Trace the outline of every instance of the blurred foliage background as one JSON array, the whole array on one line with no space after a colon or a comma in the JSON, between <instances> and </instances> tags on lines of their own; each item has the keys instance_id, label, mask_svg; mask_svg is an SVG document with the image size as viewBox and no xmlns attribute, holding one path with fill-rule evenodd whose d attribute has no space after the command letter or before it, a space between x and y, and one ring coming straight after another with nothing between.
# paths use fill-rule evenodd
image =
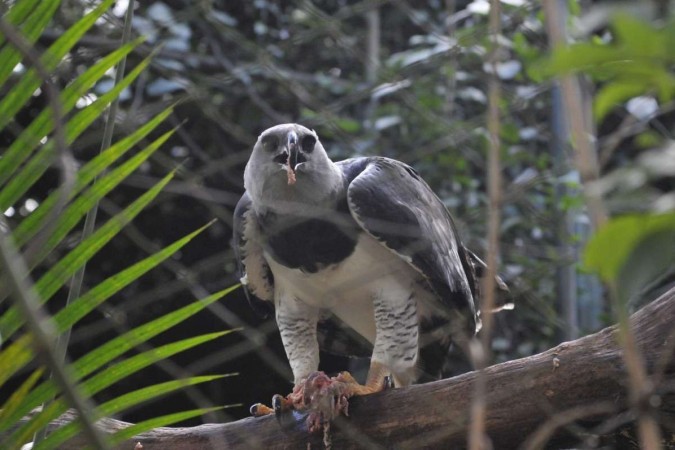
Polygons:
<instances>
[{"instance_id":1,"label":"blurred foliage background","mask_svg":"<svg viewBox=\"0 0 675 450\"><path fill-rule=\"evenodd\" d=\"M115 126L116 140L128 134L173 104L168 120L145 139L145 146L173 127L179 126L164 146L100 203L99 221L106 220L177 167L178 171L154 202L90 262L83 283L92 287L131 262L143 258L216 218L216 222L153 272L115 296L73 330L70 352L72 358L124 331L238 282L230 243L232 211L243 190L243 169L258 133L277 123L298 122L316 130L332 159L361 155L382 155L399 159L415 167L444 201L458 223L465 243L479 255L484 254L486 206L487 0L304 0L235 2L223 0L137 2L133 22L133 36L144 36L146 41L130 54L127 67L133 68L154 51L149 67L122 95ZM581 264L581 253L591 231L561 114L560 95L551 76L568 72L581 74L602 177L593 187L602 193L611 214L671 212L675 210L674 69L675 32L669 2L564 2L571 41L581 44L551 55L542 11L535 0L503 0L502 35L497 73L502 83L502 160L504 181L500 271L511 288L517 308L497 315L493 348L497 362L546 350L561 340L591 332L613 322L600 284ZM243 405L210 415L204 420L229 420L248 416L248 405L289 391L291 376L273 319L257 318L239 290L146 345L156 346L182 335L244 327L241 331L170 359L122 381L95 398L99 402L131 390L150 379L159 382L180 376L238 372L238 376L206 383L131 411L121 418L134 422L191 405ZM57 67L56 82L63 87L103 55L118 48L127 1L118 1ZM3 215L11 228L31 214L58 184L58 171L53 169ZM37 43L46 48L98 2L64 0L53 22ZM673 283L675 263L667 258L640 282L630 299L631 308ZM46 93L37 90L29 103L0 134L0 148L6 148L47 104ZM103 120L74 141L71 152L81 165L98 153ZM80 109L113 87L113 70L77 102ZM341 370L353 363L323 354L322 369ZM78 241L75 235L50 257L52 262ZM654 248L667 249L673 235L666 233ZM55 311L64 304L65 290L48 306ZM11 76L19 79L26 68L19 64ZM611 236L600 255L616 241ZM672 221L657 229L673 230Z\"/></svg>"}]
</instances>

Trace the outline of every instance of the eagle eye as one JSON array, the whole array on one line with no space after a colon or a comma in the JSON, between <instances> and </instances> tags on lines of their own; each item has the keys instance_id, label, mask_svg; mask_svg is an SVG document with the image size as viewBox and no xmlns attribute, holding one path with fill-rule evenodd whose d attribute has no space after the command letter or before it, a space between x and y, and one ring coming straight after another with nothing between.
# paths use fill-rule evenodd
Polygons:
<instances>
[{"instance_id":1,"label":"eagle eye","mask_svg":"<svg viewBox=\"0 0 675 450\"><path fill-rule=\"evenodd\" d=\"M262 138L262 144L265 151L270 152L274 151L278 147L279 141L279 139L274 135L267 135Z\"/></svg>"},{"instance_id":2,"label":"eagle eye","mask_svg":"<svg viewBox=\"0 0 675 450\"><path fill-rule=\"evenodd\" d=\"M312 135L306 135L306 136L302 138L302 140L301 144L303 152L307 153L311 153L314 149L316 143L316 139L317 138Z\"/></svg>"}]
</instances>

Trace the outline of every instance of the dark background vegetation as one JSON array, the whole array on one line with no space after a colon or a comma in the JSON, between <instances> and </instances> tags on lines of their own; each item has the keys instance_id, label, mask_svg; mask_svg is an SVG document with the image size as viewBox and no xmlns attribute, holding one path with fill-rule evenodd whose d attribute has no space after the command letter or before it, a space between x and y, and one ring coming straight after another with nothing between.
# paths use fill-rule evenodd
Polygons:
<instances>
[{"instance_id":1,"label":"dark background vegetation","mask_svg":"<svg viewBox=\"0 0 675 450\"><path fill-rule=\"evenodd\" d=\"M172 169L181 167L163 194L89 264L84 285L90 286L215 218L217 222L178 255L117 296L74 329L70 353L74 358L120 332L238 282L230 240L233 209L243 190L243 168L259 132L277 123L298 122L316 130L329 154L336 160L359 155L384 155L412 164L445 202L458 223L465 243L481 256L485 250L486 187L487 17L484 2L455 0L197 1L168 0L136 2L134 33L148 38L130 58L128 68L156 50L151 67L123 96L116 127L116 139L127 134L170 104L177 104L174 115L154 136L179 125L170 142L101 204L100 220L115 213ZM498 315L493 346L498 361L534 354L578 333L585 334L610 323L598 282L580 270L579 251L588 234L588 223L578 191L578 176L571 166L567 143L554 134L552 84L528 71L531 64L548 53L547 35L538 2L512 0L503 3L504 38L500 58L504 198L500 270L512 290L517 309ZM132 421L193 406L241 404L207 420L228 420L248 416L248 405L291 390L291 375L273 320L256 317L239 289L220 303L151 342L156 345L183 335L241 327L240 331L171 359L115 385L106 395L112 397L147 382L195 374L239 373L138 408L122 418ZM673 209L674 172L649 176L635 186L616 176L616 170L640 170L642 151L673 142L673 104L652 105L649 96L619 106L598 125L598 147L605 156L601 173L615 176L605 180L611 212ZM59 83L64 85L93 61L119 45L125 6L121 3L87 36L58 70ZM578 39L613 39L606 18L592 25L581 21L605 5L570 2L573 23L582 25ZM88 1L65 1L55 21L39 43L46 47L62 30L82 16ZM11 223L30 213L30 199L39 203L58 182L54 171L5 217ZM32 102L0 136L4 148L47 102L44 94L36 94ZM102 125L81 137L71 149L78 160L86 161L98 152ZM570 270L578 281L573 293L560 291L560 270ZM350 367L350 361L322 355L322 369L336 371ZM563 301L571 301L579 316L572 325L561 312ZM99 83L91 95L101 94L112 85L113 73L107 83ZM587 81L589 95L597 87ZM644 10L645 20L657 19Z\"/></svg>"}]
</instances>

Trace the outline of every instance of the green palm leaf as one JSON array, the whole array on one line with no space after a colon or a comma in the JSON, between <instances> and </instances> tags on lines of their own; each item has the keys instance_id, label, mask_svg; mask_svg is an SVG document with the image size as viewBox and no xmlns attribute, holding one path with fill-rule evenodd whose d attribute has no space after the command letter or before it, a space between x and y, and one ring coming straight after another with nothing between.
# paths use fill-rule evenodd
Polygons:
<instances>
[{"instance_id":1,"label":"green palm leaf","mask_svg":"<svg viewBox=\"0 0 675 450\"><path fill-rule=\"evenodd\" d=\"M182 322L211 304L219 300L239 286L234 286L211 295L203 299L189 304L181 308L140 326L104 344L81 358L73 364L74 371L79 379L84 378L138 345ZM0 422L0 431L8 428L9 424L18 420L33 408L55 396L57 392L54 384L50 381L46 381L32 391L26 398L21 407L6 423Z\"/></svg>"},{"instance_id":2,"label":"green palm leaf","mask_svg":"<svg viewBox=\"0 0 675 450\"><path fill-rule=\"evenodd\" d=\"M44 368L39 368L32 373L22 384L17 390L12 393L12 394L2 406L0 410L0 423L2 423L7 417L11 415L16 411L30 391L35 385L44 372Z\"/></svg>"},{"instance_id":3,"label":"green palm leaf","mask_svg":"<svg viewBox=\"0 0 675 450\"><path fill-rule=\"evenodd\" d=\"M73 46L77 44L80 39L84 34L109 7L113 4L114 0L105 0L94 9L66 31L51 45L42 58L42 62L46 70L53 70ZM34 69L32 69L23 74L20 80L0 103L0 132L32 96L35 91L43 82ZM0 71L0 84L4 83L11 71L20 60L20 56L17 56L17 61L5 68L6 76ZM29 39L37 32L37 37L44 27L37 30L29 29L27 19L24 29ZM55 1L44 1L51 8L55 8L61 2ZM54 11L50 9L44 12L51 18ZM2 60L0 55L0 67L5 67Z\"/></svg>"},{"instance_id":4,"label":"green palm leaf","mask_svg":"<svg viewBox=\"0 0 675 450\"><path fill-rule=\"evenodd\" d=\"M90 209L94 207L98 202L144 162L172 136L173 130L163 135L122 165L101 179L86 192L75 200L60 216L48 239L41 250L40 254L32 263L37 264L55 248L80 221Z\"/></svg>"},{"instance_id":5,"label":"green palm leaf","mask_svg":"<svg viewBox=\"0 0 675 450\"><path fill-rule=\"evenodd\" d=\"M104 301L130 284L177 252L211 224L207 224L156 253L120 272L108 278L79 298L74 301L66 308L55 314L54 319L58 331L61 332L70 327ZM221 298L216 294L216 298Z\"/></svg>"},{"instance_id":6,"label":"green palm leaf","mask_svg":"<svg viewBox=\"0 0 675 450\"><path fill-rule=\"evenodd\" d=\"M132 406L154 399L158 397L189 386L237 375L238 374L234 374L202 376L197 376L185 379L174 380L157 384L139 389L116 398L99 406L98 410L102 416L111 415L125 410Z\"/></svg>"},{"instance_id":7,"label":"green palm leaf","mask_svg":"<svg viewBox=\"0 0 675 450\"><path fill-rule=\"evenodd\" d=\"M46 107L12 143L0 159L0 185L5 184L8 179L30 155L39 142L53 130L52 108ZM63 114L70 112L79 98L86 94L94 83L104 76L106 72L134 49L141 40L139 39L132 43L124 45L114 52L103 58L82 74L61 93L60 98Z\"/></svg>"},{"instance_id":8,"label":"green palm leaf","mask_svg":"<svg viewBox=\"0 0 675 450\"><path fill-rule=\"evenodd\" d=\"M103 389L128 376L159 361L199 345L230 333L228 330L193 337L152 349L124 360L108 368L81 384L80 389L91 396L99 392ZM9 448L13 448L27 442L36 431L48 425L50 421L55 419L66 411L68 406L64 400L57 400L38 413L11 435L5 444Z\"/></svg>"},{"instance_id":9,"label":"green palm leaf","mask_svg":"<svg viewBox=\"0 0 675 450\"><path fill-rule=\"evenodd\" d=\"M202 383L224 378L233 374L227 375L199 376L186 379L176 380L157 384L136 390L116 398L99 406L96 411L96 418L108 416L120 412L144 402L163 396L182 388L195 385ZM79 430L79 424L75 421L55 431L35 448L36 450L42 448L46 449L55 448L66 440L76 435Z\"/></svg>"},{"instance_id":10,"label":"green palm leaf","mask_svg":"<svg viewBox=\"0 0 675 450\"><path fill-rule=\"evenodd\" d=\"M139 141L145 137L169 116L173 112L173 108L168 108L149 121L143 126L130 135L122 139L83 166L78 172L76 181L70 193L72 199L106 169L110 167ZM155 141L148 147L118 169L113 170L110 175L98 180L97 184L106 187L97 186L97 190L91 189L88 198L87 204L92 205L115 187L129 174L147 159L174 131L167 133ZM52 192L38 208L25 219L21 223L13 232L15 243L19 248L25 245L42 227L51 209L58 202L59 192ZM64 211L61 215L61 221L72 220L70 211ZM56 230L52 230L55 235Z\"/></svg>"},{"instance_id":11,"label":"green palm leaf","mask_svg":"<svg viewBox=\"0 0 675 450\"><path fill-rule=\"evenodd\" d=\"M51 0L37 1L33 0L23 7L29 6L32 12L22 23L19 29L22 32L24 39L30 43L34 43L38 38L50 21L60 2L59 0ZM18 50L12 45L4 45L0 50L0 85L4 84L17 64L21 61L22 56ZM5 123L0 127L0 131L6 124L5 120L10 120L12 116L3 116L0 112L0 123ZM17 20L27 12L22 9L16 12L14 19ZM18 4L16 7L11 9L7 16L10 22L16 24L12 18L12 14L13 10L18 8ZM31 94L39 85L38 84L31 92Z\"/></svg>"},{"instance_id":12,"label":"green palm leaf","mask_svg":"<svg viewBox=\"0 0 675 450\"><path fill-rule=\"evenodd\" d=\"M119 291L133 282L178 251L211 224L207 224L156 253L105 280L69 305L55 314L54 319L57 331L61 333L78 322L82 318L103 302ZM8 347L4 352L0 352L0 385L26 365L32 358L29 335L24 335Z\"/></svg>"},{"instance_id":13,"label":"green palm leaf","mask_svg":"<svg viewBox=\"0 0 675 450\"><path fill-rule=\"evenodd\" d=\"M0 386L2 386L9 378L15 374L29 362L33 359L33 353L31 348L32 344L31 335L25 334L18 338L0 352ZM0 420L0 429L3 422Z\"/></svg>"},{"instance_id":14,"label":"green palm leaf","mask_svg":"<svg viewBox=\"0 0 675 450\"><path fill-rule=\"evenodd\" d=\"M38 0L26 0L15 5L4 17L9 23L15 26L19 25L29 16L31 12L35 10L38 5L42 1ZM0 47L6 42L4 35L0 34ZM46 4L47 2L42 2Z\"/></svg>"},{"instance_id":15,"label":"green palm leaf","mask_svg":"<svg viewBox=\"0 0 675 450\"><path fill-rule=\"evenodd\" d=\"M56 154L55 146L53 141L48 141L8 183L0 192L0 210L4 210L16 203L21 196L40 178L50 166ZM128 87L148 65L150 60L146 59L137 66L123 80L107 93L100 97L96 101L73 116L65 126L66 143L70 144L95 120L99 118L102 113L124 88Z\"/></svg>"},{"instance_id":16,"label":"green palm leaf","mask_svg":"<svg viewBox=\"0 0 675 450\"><path fill-rule=\"evenodd\" d=\"M115 433L111 439L111 443L118 444L127 439L129 439L145 431L156 428L169 425L196 417L225 408L226 407L213 407L198 409L165 415L135 424Z\"/></svg>"},{"instance_id":17,"label":"green palm leaf","mask_svg":"<svg viewBox=\"0 0 675 450\"><path fill-rule=\"evenodd\" d=\"M162 189L173 177L173 171L130 205L113 217L88 238L83 241L71 251L63 257L40 278L35 285L35 289L42 302L46 302L75 272L81 266L93 256L154 199ZM12 306L0 319L0 333L7 338L11 337L23 322L16 308Z\"/></svg>"},{"instance_id":18,"label":"green palm leaf","mask_svg":"<svg viewBox=\"0 0 675 450\"><path fill-rule=\"evenodd\" d=\"M239 286L231 287L185 306L173 312L138 327L108 342L97 349L89 353L74 363L74 368L79 377L85 377L118 356L185 320L226 295Z\"/></svg>"},{"instance_id":19,"label":"green palm leaf","mask_svg":"<svg viewBox=\"0 0 675 450\"><path fill-rule=\"evenodd\" d=\"M46 222L62 199L59 192L51 193L34 212L22 221L10 235L18 248L25 246L42 230L49 230L41 254L30 259L33 266L40 264L49 253L66 239L87 212L132 173L172 136L174 130L168 131L116 167L111 168L140 141L159 126L173 111L169 107L129 135L123 138L79 169L73 186L53 225L46 226ZM91 396L130 375L163 359L232 332L223 331L180 340L125 358L124 354L207 307L238 286L234 286L187 305L114 338L67 367L80 391ZM56 144L48 136L54 132L55 120L52 107L45 107L3 152L0 164L0 211L14 205L43 175L57 156ZM64 283L152 201L173 177L173 171L50 266L32 287L40 302L46 303ZM49 318L59 333L67 330L107 299L177 252L208 226L206 225L100 283ZM52 380L40 381L44 368L37 367L10 396L0 411L0 431L10 430L35 407L53 399L59 392ZM34 43L51 20L60 3L56 0L22 0L13 3L3 19L17 28L27 42ZM140 63L109 91L62 123L67 145L71 145L148 66L150 57ZM109 69L118 64L138 45L140 39L124 45L96 62L59 93L63 118L73 111L77 102ZM115 1L104 0L65 32L41 55L41 63L47 71L53 71L84 35ZM153 385L125 394L98 407L95 411L96 418L122 411L130 407L184 387L217 379L223 376L201 376ZM24 107L43 82L33 68L17 75L5 98L0 99L0 132L4 129ZM21 332L0 353L0 387L34 360L32 334ZM30 440L35 432L44 428L68 407L62 397L46 406L0 444L0 448L15 448ZM115 435L112 440L118 441L151 428L203 414L218 407L171 414L137 424ZM23 55L0 35L0 86L6 82ZM0 317L0 335L5 340L13 337L24 323L17 309L12 306ZM36 444L38 448L54 448L80 431L80 423L72 423ZM8 295L2 292L0 300Z\"/></svg>"}]
</instances>

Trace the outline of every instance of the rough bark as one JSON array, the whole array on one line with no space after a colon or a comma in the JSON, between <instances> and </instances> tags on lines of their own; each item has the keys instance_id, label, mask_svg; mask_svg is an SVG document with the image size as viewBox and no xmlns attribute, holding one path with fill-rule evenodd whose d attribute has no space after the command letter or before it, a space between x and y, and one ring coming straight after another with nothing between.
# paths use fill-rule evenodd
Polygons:
<instances>
[{"instance_id":1,"label":"rough bark","mask_svg":"<svg viewBox=\"0 0 675 450\"><path fill-rule=\"evenodd\" d=\"M546 448L586 439L591 444L608 436L623 434L623 446L631 438L616 430L629 425L638 412L655 414L663 427L666 447L671 443L675 448L675 288L631 316L631 325L654 386L642 405L629 405L626 374L614 326L575 341L567 342L540 354L495 365L486 369L487 385L487 431L495 448ZM340 449L364 448L463 448L466 442L468 413L477 372L472 372L446 380L394 390L350 400L350 416L335 423L330 434L333 448ZM118 448L131 449L139 441L145 450L164 449L219 449L264 448L273 449L304 448L321 449L323 436L307 434L301 417L283 429L272 416L260 418L249 418L226 424L209 424L188 428L159 428L128 441ZM109 432L130 425L107 418L99 424ZM83 438L76 438L61 448L78 449L85 447Z\"/></svg>"}]
</instances>

